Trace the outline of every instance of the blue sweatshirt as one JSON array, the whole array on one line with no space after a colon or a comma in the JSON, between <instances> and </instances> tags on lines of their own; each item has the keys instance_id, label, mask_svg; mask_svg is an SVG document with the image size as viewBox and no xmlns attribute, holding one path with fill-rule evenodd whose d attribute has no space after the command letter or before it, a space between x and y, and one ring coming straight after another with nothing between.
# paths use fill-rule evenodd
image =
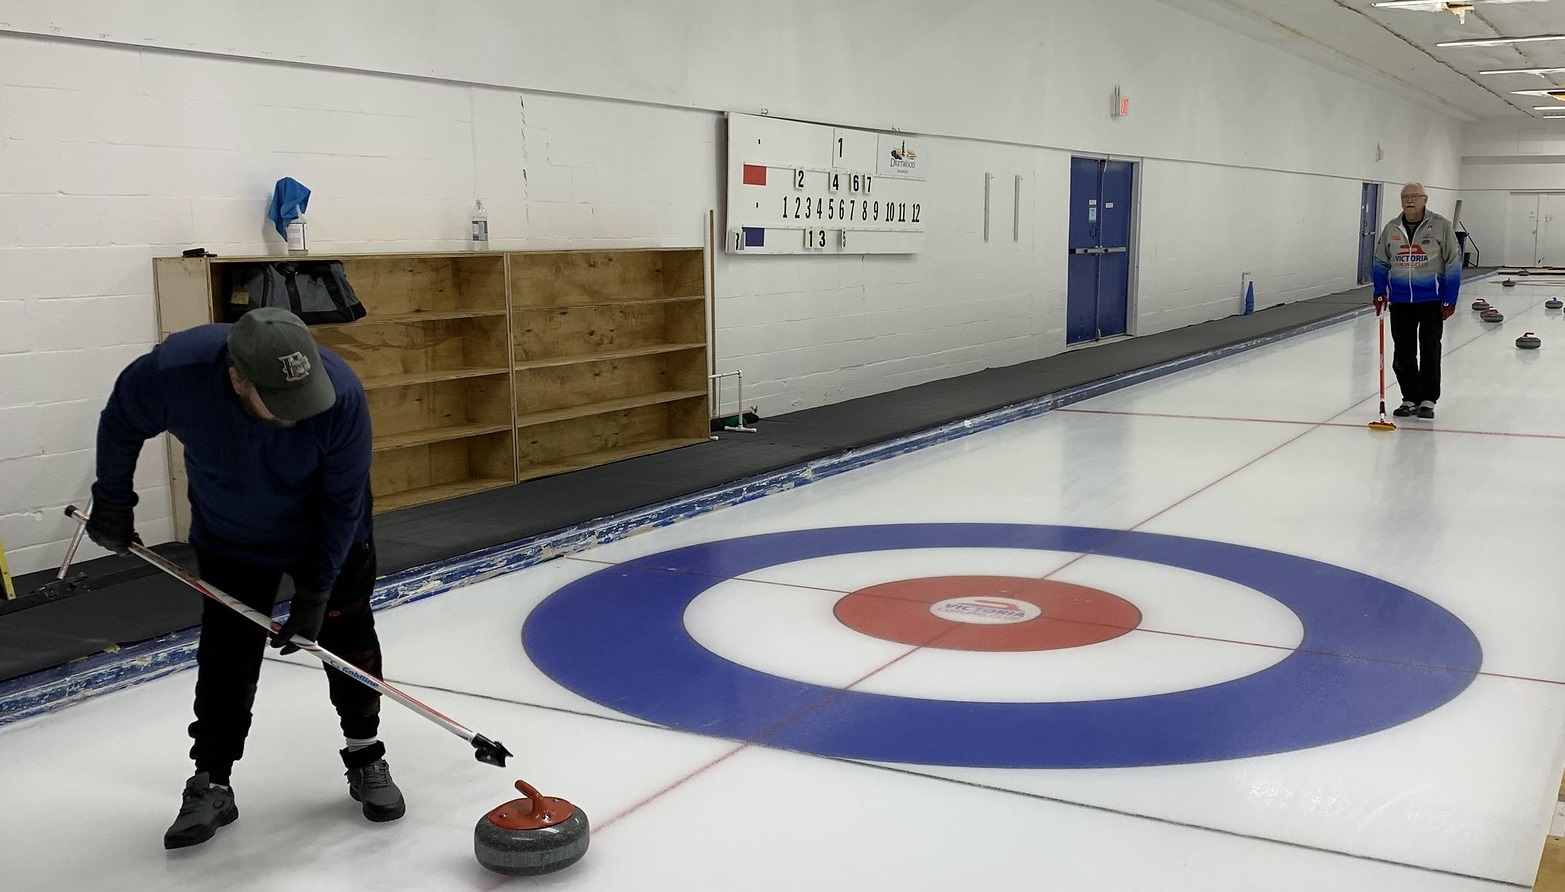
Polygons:
<instances>
[{"instance_id":1,"label":"blue sweatshirt","mask_svg":"<svg viewBox=\"0 0 1565 892\"><path fill-rule=\"evenodd\" d=\"M369 539L371 509L368 478L372 447L370 418L362 385L345 361L321 347L321 360L337 394L332 409L282 430L252 418L230 384L227 339L230 325L214 323L176 333L122 371L100 419L97 441L97 480L92 493L100 500L134 504L133 475L144 442L166 430L184 444L192 518L189 541L195 548L238 561L301 572L294 584L315 591L330 591L350 548Z\"/></svg>"},{"instance_id":2,"label":"blue sweatshirt","mask_svg":"<svg viewBox=\"0 0 1565 892\"><path fill-rule=\"evenodd\" d=\"M1373 261L1373 294L1389 295L1390 301L1399 303L1437 301L1455 307L1462 278L1462 258L1453 226L1444 218L1427 210L1423 219L1408 232L1401 215L1386 224L1377 238Z\"/></svg>"}]
</instances>

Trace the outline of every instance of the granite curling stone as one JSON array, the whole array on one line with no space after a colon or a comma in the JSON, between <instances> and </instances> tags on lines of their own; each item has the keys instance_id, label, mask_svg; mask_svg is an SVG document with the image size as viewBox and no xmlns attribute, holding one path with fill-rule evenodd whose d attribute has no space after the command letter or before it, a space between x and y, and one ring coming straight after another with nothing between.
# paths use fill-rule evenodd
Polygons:
<instances>
[{"instance_id":1,"label":"granite curling stone","mask_svg":"<svg viewBox=\"0 0 1565 892\"><path fill-rule=\"evenodd\" d=\"M544 797L524 781L518 780L515 785L524 797L506 802L480 818L475 828L473 849L480 864L491 871L511 876L532 876L561 870L580 860L588 850L590 831L588 819L584 812L567 801L556 797Z\"/></svg>"}]
</instances>

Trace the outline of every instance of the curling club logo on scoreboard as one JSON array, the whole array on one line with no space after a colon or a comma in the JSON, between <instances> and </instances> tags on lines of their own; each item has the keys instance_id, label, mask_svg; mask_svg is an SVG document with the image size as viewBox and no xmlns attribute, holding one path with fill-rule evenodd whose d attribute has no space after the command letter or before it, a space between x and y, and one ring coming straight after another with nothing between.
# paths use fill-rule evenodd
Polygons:
<instances>
[{"instance_id":1,"label":"curling club logo on scoreboard","mask_svg":"<svg viewBox=\"0 0 1565 892\"><path fill-rule=\"evenodd\" d=\"M918 175L918 151L905 139L887 145L889 141L883 138L881 142L881 175L891 175L914 176Z\"/></svg>"}]
</instances>

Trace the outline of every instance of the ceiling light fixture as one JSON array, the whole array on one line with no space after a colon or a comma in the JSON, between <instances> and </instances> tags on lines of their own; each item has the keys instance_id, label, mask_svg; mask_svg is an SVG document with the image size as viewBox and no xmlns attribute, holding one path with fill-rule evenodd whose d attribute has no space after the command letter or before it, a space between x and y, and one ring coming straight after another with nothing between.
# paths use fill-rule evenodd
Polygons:
<instances>
[{"instance_id":1,"label":"ceiling light fixture","mask_svg":"<svg viewBox=\"0 0 1565 892\"><path fill-rule=\"evenodd\" d=\"M1388 2L1374 2L1373 6L1381 8L1404 9L1426 11L1450 11L1458 17L1459 23L1465 24L1465 15L1472 10L1473 4L1470 0L1388 0Z\"/></svg>"},{"instance_id":2,"label":"ceiling light fixture","mask_svg":"<svg viewBox=\"0 0 1565 892\"><path fill-rule=\"evenodd\" d=\"M1531 74L1542 76L1541 75L1565 72L1565 67L1545 67L1543 68L1509 69L1503 70L1485 70L1477 73L1481 75Z\"/></svg>"},{"instance_id":3,"label":"ceiling light fixture","mask_svg":"<svg viewBox=\"0 0 1565 892\"><path fill-rule=\"evenodd\" d=\"M1539 90L1511 91L1512 95L1543 96L1565 101L1565 88L1557 88L1550 90Z\"/></svg>"},{"instance_id":4,"label":"ceiling light fixture","mask_svg":"<svg viewBox=\"0 0 1565 892\"><path fill-rule=\"evenodd\" d=\"M1436 43L1437 47L1448 48L1471 47L1482 47L1534 42L1541 42L1565 40L1565 35L1537 35L1539 36L1483 38Z\"/></svg>"},{"instance_id":5,"label":"ceiling light fixture","mask_svg":"<svg viewBox=\"0 0 1565 892\"><path fill-rule=\"evenodd\" d=\"M1465 24L1465 17L1479 3L1547 2L1545 0L1383 0L1383 2L1373 2L1372 7L1436 12L1447 11L1456 15L1460 23Z\"/></svg>"}]
</instances>

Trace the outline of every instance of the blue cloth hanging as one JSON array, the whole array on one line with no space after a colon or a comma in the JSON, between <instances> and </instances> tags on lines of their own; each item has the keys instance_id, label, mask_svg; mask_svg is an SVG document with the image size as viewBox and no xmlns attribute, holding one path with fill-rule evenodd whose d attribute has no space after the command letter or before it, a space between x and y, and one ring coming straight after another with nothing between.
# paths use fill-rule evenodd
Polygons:
<instances>
[{"instance_id":1,"label":"blue cloth hanging","mask_svg":"<svg viewBox=\"0 0 1565 892\"><path fill-rule=\"evenodd\" d=\"M286 228L289 223L307 211L310 190L292 178L286 177L277 180L267 216L274 225L279 235L286 239Z\"/></svg>"}]
</instances>

